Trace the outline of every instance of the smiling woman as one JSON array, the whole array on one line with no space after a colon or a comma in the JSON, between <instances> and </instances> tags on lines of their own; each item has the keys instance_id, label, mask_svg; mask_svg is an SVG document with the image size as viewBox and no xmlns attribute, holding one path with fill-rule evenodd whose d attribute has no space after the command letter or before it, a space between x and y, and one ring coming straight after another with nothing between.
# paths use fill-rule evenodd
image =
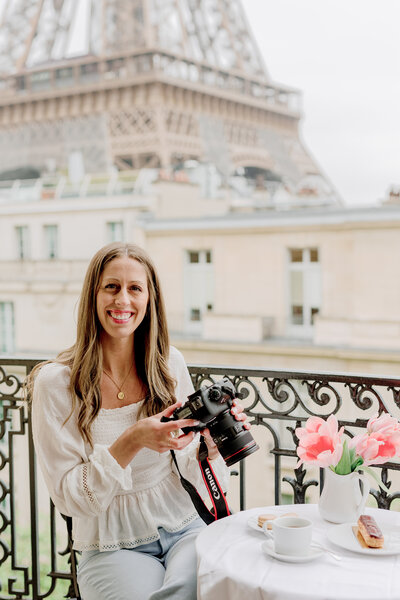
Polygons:
<instances>
[{"instance_id":1,"label":"smiling woman","mask_svg":"<svg viewBox=\"0 0 400 600\"><path fill-rule=\"evenodd\" d=\"M125 256L116 258L105 267L100 281L100 285L97 295L96 309L99 320L103 329L102 337L103 344L106 340L107 336L120 338L131 336L142 321L146 312L149 295L147 285L147 276L144 267L134 259Z\"/></svg>"},{"instance_id":2,"label":"smiling woman","mask_svg":"<svg viewBox=\"0 0 400 600\"><path fill-rule=\"evenodd\" d=\"M144 396L145 384L139 376L131 361L132 345L135 330L139 327L145 317L149 298L146 270L143 265L136 260L126 256L121 256L109 262L105 268L101 277L96 302L97 315L101 325L100 337L103 354L103 373L109 380L102 378L102 408L117 408L124 401L128 404L142 400ZM113 368L111 362L116 346L119 353L126 352L127 360L118 362ZM115 397L115 386L119 392Z\"/></svg>"},{"instance_id":3,"label":"smiling woman","mask_svg":"<svg viewBox=\"0 0 400 600\"><path fill-rule=\"evenodd\" d=\"M195 426L199 422L192 419L167 420L194 390L182 354L169 345L164 304L157 273L149 256L136 245L113 243L98 251L88 266L79 305L76 342L72 347L60 353L55 361L42 364L33 372L29 384L33 390L32 413L34 441L41 469L53 501L60 512L73 518L74 548L82 552L78 574L79 589L85 600L167 599L192 600L196 599L196 557L194 541L200 529L204 526L176 473L169 450L175 450L180 471L206 496L206 492L198 464L199 435L191 431L183 435L181 428ZM205 438L213 468L223 487L227 485L228 471L207 429L202 432ZM237 420L245 420L241 407L236 406L231 410Z\"/></svg>"}]
</instances>

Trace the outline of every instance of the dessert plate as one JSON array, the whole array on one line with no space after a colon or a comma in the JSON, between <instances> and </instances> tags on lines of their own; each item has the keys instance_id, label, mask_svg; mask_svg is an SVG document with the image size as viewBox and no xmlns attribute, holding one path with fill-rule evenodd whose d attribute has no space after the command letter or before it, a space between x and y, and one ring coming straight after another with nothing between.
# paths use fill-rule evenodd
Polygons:
<instances>
[{"instance_id":1,"label":"dessert plate","mask_svg":"<svg viewBox=\"0 0 400 600\"><path fill-rule=\"evenodd\" d=\"M311 548L308 554L300 556L293 556L280 554L276 553L274 549L274 545L272 540L268 540L262 543L261 547L264 553L271 557L284 562L295 563L300 563L309 562L314 560L318 558L324 554L324 550L319 548Z\"/></svg>"},{"instance_id":2,"label":"dessert plate","mask_svg":"<svg viewBox=\"0 0 400 600\"><path fill-rule=\"evenodd\" d=\"M381 528L385 539L383 548L379 549L371 548L362 548L354 535L352 528L355 525L351 523L344 523L333 527L327 531L327 537L332 543L342 548L354 552L374 556L387 556L389 555L400 554L400 535L389 530L385 530Z\"/></svg>"}]
</instances>

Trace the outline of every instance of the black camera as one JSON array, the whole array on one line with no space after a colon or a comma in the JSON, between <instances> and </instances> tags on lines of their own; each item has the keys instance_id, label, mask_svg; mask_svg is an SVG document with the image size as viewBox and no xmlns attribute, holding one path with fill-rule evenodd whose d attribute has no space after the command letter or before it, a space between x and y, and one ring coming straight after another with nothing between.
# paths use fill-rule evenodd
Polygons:
<instances>
[{"instance_id":1,"label":"black camera","mask_svg":"<svg viewBox=\"0 0 400 600\"><path fill-rule=\"evenodd\" d=\"M244 428L242 421L237 421L230 411L234 399L242 397L236 391L229 378L223 378L222 380L208 387L200 389L189 396L187 401L183 406L176 409L170 419L165 418L161 420L195 419L200 421L199 426L182 428L182 432L200 431L207 427L227 466L231 466L254 452L259 448L249 431Z\"/></svg>"}]
</instances>

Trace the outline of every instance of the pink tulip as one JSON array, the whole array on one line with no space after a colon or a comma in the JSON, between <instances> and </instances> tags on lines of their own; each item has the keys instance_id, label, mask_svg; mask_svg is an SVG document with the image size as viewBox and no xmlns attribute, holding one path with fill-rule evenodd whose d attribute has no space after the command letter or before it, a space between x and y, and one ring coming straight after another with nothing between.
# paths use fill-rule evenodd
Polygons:
<instances>
[{"instance_id":1,"label":"pink tulip","mask_svg":"<svg viewBox=\"0 0 400 600\"><path fill-rule=\"evenodd\" d=\"M370 418L367 424L367 431L370 435L378 432L384 435L390 436L392 433L400 431L400 424L397 419L393 417L386 413L382 413L378 418L378 416Z\"/></svg>"},{"instance_id":2,"label":"pink tulip","mask_svg":"<svg viewBox=\"0 0 400 600\"><path fill-rule=\"evenodd\" d=\"M326 421L319 417L310 417L307 421L304 428L297 428L295 432L299 440L297 451L299 460L296 466L297 467L304 463L310 463L320 467L336 466L340 459L342 454L343 448L341 437L344 428L338 429L338 423L335 415L330 415Z\"/></svg>"},{"instance_id":3,"label":"pink tulip","mask_svg":"<svg viewBox=\"0 0 400 600\"><path fill-rule=\"evenodd\" d=\"M392 458L400 456L400 423L394 418L387 414L382 414L381 416L372 418L368 421L366 432L355 436L351 442L351 446L355 448L358 455L362 457L364 461L364 465L381 464Z\"/></svg>"}]
</instances>

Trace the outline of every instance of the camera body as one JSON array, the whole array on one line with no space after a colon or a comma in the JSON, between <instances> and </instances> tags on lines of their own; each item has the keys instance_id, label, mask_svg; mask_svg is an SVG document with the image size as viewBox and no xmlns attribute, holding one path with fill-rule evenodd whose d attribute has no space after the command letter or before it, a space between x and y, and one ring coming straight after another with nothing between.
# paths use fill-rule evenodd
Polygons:
<instances>
[{"instance_id":1,"label":"camera body","mask_svg":"<svg viewBox=\"0 0 400 600\"><path fill-rule=\"evenodd\" d=\"M237 421L230 411L233 404L233 399L242 397L236 391L230 380L226 377L208 387L201 388L189 396L185 404L175 410L170 420L187 419L195 419L200 421L199 426L182 428L182 432L199 431L208 428L213 440L228 466L232 465L259 449L250 432L244 428L242 421Z\"/></svg>"}]
</instances>

